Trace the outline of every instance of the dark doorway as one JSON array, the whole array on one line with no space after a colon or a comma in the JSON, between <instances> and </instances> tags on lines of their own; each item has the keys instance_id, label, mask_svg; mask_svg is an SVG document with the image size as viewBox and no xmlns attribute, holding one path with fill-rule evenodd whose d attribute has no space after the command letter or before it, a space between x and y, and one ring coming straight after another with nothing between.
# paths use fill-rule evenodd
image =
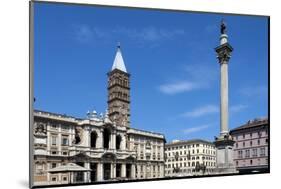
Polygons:
<instances>
[{"instance_id":1,"label":"dark doorway","mask_svg":"<svg viewBox=\"0 0 281 189\"><path fill-rule=\"evenodd\" d=\"M91 177L91 182L93 182L97 181L97 163L90 163L90 169L92 170L91 172L90 179Z\"/></svg>"},{"instance_id":2,"label":"dark doorway","mask_svg":"<svg viewBox=\"0 0 281 189\"><path fill-rule=\"evenodd\" d=\"M126 164L126 178L131 178L131 164Z\"/></svg>"},{"instance_id":3,"label":"dark doorway","mask_svg":"<svg viewBox=\"0 0 281 189\"><path fill-rule=\"evenodd\" d=\"M117 179L119 177L121 177L121 164L116 164L116 175Z\"/></svg>"},{"instance_id":4,"label":"dark doorway","mask_svg":"<svg viewBox=\"0 0 281 189\"><path fill-rule=\"evenodd\" d=\"M105 163L103 167L104 169L104 180L109 180L111 177L111 167L110 163Z\"/></svg>"},{"instance_id":5,"label":"dark doorway","mask_svg":"<svg viewBox=\"0 0 281 189\"><path fill-rule=\"evenodd\" d=\"M84 182L84 172L76 172L75 182ZM84 163L82 162L76 162L77 165L84 167Z\"/></svg>"},{"instance_id":6,"label":"dark doorway","mask_svg":"<svg viewBox=\"0 0 281 189\"><path fill-rule=\"evenodd\" d=\"M92 142L90 144L91 148L96 148L97 134L94 130L92 133L91 131L90 141Z\"/></svg>"},{"instance_id":7,"label":"dark doorway","mask_svg":"<svg viewBox=\"0 0 281 189\"><path fill-rule=\"evenodd\" d=\"M116 149L119 150L121 146L121 140L122 140L120 135L117 135L116 138Z\"/></svg>"},{"instance_id":8,"label":"dark doorway","mask_svg":"<svg viewBox=\"0 0 281 189\"><path fill-rule=\"evenodd\" d=\"M110 130L108 129L104 129L103 136L104 141L103 139L104 143L104 148L107 149L109 148L110 136Z\"/></svg>"}]
</instances>

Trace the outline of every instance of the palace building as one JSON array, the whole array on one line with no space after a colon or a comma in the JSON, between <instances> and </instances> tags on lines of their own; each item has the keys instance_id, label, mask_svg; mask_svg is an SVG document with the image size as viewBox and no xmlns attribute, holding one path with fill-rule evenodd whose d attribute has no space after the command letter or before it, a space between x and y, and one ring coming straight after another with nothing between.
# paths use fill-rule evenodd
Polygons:
<instances>
[{"instance_id":1,"label":"palace building","mask_svg":"<svg viewBox=\"0 0 281 189\"><path fill-rule=\"evenodd\" d=\"M199 139L194 139L192 140L184 140L186 141L175 140L165 145L165 176L167 177L190 176L206 174L212 174L216 166L216 150L215 145L211 142Z\"/></svg>"},{"instance_id":2,"label":"palace building","mask_svg":"<svg viewBox=\"0 0 281 189\"><path fill-rule=\"evenodd\" d=\"M122 56L119 44L112 68L108 75L108 110L103 114L98 115L96 111L88 112L86 118L78 118L62 114L47 112L38 110L34 110L34 125L33 129L34 137L34 185L41 185L66 184L107 181L158 178L164 177L164 148L165 138L163 134L156 133L132 128L130 121L130 75L127 71Z\"/></svg>"},{"instance_id":3,"label":"palace building","mask_svg":"<svg viewBox=\"0 0 281 189\"><path fill-rule=\"evenodd\" d=\"M256 118L258 119L250 120L244 124L238 127L231 130L230 133L233 138L235 142L234 147L234 160L236 168L240 173L268 172L269 172L269 164L268 155L269 157L268 135L269 127L268 118Z\"/></svg>"}]
</instances>

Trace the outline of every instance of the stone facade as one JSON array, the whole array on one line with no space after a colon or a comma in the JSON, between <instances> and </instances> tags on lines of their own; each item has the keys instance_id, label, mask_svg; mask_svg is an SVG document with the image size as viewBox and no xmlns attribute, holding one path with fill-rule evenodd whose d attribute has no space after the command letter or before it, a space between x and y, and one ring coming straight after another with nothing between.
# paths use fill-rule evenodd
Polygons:
<instances>
[{"instance_id":1,"label":"stone facade","mask_svg":"<svg viewBox=\"0 0 281 189\"><path fill-rule=\"evenodd\" d=\"M264 172L269 172L268 161L268 132L269 126L267 117L263 119L256 119L248 121L247 123L230 131L230 133L235 141L234 148L234 160L236 168L240 173Z\"/></svg>"},{"instance_id":2,"label":"stone facade","mask_svg":"<svg viewBox=\"0 0 281 189\"><path fill-rule=\"evenodd\" d=\"M204 140L198 139L193 140L181 141L174 141L165 145L165 176L169 177L186 176L190 176L206 174L212 174L216 166L216 149L214 144L210 142Z\"/></svg>"},{"instance_id":3,"label":"stone facade","mask_svg":"<svg viewBox=\"0 0 281 189\"><path fill-rule=\"evenodd\" d=\"M130 74L129 74L118 69L114 69L114 70L108 73L108 93L109 91L108 98L109 114L109 118L118 125L120 125L128 127L130 126L130 85L129 80Z\"/></svg>"},{"instance_id":4,"label":"stone facade","mask_svg":"<svg viewBox=\"0 0 281 189\"><path fill-rule=\"evenodd\" d=\"M140 179L159 178L164 177L164 147L165 139L163 134L135 129L130 127L130 100L129 75L126 71L119 46L118 48L112 71L108 73L108 110L103 114L97 115L97 111L88 112L86 118L83 119L65 115L37 110L34 111L34 180L35 185L67 184L72 183L78 183L135 179ZM82 169L74 172L63 170L70 162L77 167ZM54 170L62 170L59 172L54 172Z\"/></svg>"}]
</instances>

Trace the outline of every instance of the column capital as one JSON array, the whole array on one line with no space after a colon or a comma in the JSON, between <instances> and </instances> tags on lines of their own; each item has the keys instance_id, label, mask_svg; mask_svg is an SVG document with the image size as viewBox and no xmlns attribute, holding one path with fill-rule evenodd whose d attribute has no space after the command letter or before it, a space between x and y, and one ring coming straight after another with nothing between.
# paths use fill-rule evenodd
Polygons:
<instances>
[{"instance_id":1,"label":"column capital","mask_svg":"<svg viewBox=\"0 0 281 189\"><path fill-rule=\"evenodd\" d=\"M232 46L228 43L224 43L226 44L223 44L215 48L215 50L217 53L217 58L219 59L219 63L221 64L228 63L228 62L231 57L231 53L233 50Z\"/></svg>"}]
</instances>

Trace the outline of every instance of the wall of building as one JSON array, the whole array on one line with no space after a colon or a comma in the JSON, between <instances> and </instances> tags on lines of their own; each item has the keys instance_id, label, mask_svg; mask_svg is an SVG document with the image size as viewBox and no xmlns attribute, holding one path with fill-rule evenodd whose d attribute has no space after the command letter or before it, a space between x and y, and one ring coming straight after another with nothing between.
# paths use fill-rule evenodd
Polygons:
<instances>
[{"instance_id":1,"label":"wall of building","mask_svg":"<svg viewBox=\"0 0 281 189\"><path fill-rule=\"evenodd\" d=\"M109 165L110 176L106 179L135 179L158 178L164 176L164 135L158 134L145 131L135 130L131 128L117 126L110 122L105 122L105 118L100 118L80 120L73 120L69 122L68 118L61 120L57 120L53 115L46 113L36 113L34 123L34 147L35 152L34 163L34 180L36 185L56 184L69 183L71 175L59 173L50 173L49 170L64 165L69 162L74 162L86 168L90 168L96 172L95 181L102 181L106 178L104 170ZM104 147L104 136L106 128L110 132L109 139L109 144L107 148ZM91 172L82 174L84 178L83 182L91 182ZM43 134L35 133L39 125L43 125L45 129ZM117 150L117 135L122 139ZM95 139L95 146L92 146L91 139ZM90 135L94 132L96 137ZM91 164L96 166L91 168ZM78 142L77 136L80 138ZM70 181L75 181L75 178Z\"/></svg>"},{"instance_id":2,"label":"wall of building","mask_svg":"<svg viewBox=\"0 0 281 189\"><path fill-rule=\"evenodd\" d=\"M165 176L187 176L199 174L196 170L196 164L201 165L205 165L206 169L204 174L212 173L216 165L216 151L215 146L211 143L207 143L200 141L190 142L186 141L188 142L183 142L167 144L165 148L165 157L166 155L165 164Z\"/></svg>"},{"instance_id":3,"label":"wall of building","mask_svg":"<svg viewBox=\"0 0 281 189\"><path fill-rule=\"evenodd\" d=\"M241 172L245 172L260 171L263 169L267 169L268 167L268 127L266 126L259 126L257 127L252 127L245 129L234 131L233 130L231 134L235 142L234 147L234 162L237 169Z\"/></svg>"}]
</instances>

